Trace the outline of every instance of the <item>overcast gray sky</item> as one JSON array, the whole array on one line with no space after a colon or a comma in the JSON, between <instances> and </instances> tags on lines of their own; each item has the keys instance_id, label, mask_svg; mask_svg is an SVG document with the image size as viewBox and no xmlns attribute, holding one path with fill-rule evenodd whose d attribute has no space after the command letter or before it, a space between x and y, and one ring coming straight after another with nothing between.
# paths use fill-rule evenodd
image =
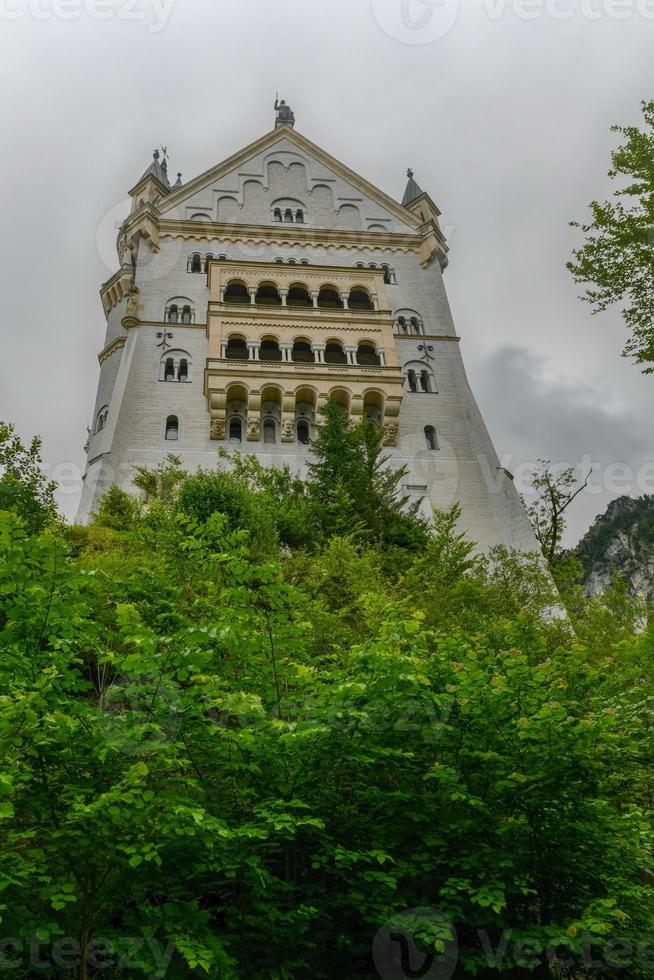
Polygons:
<instances>
[{"instance_id":1,"label":"overcast gray sky","mask_svg":"<svg viewBox=\"0 0 654 980\"><path fill-rule=\"evenodd\" d=\"M575 541L613 494L654 492L654 441L652 421L654 379L619 357L626 335L618 310L593 319L564 267L577 236L567 222L585 217L588 200L607 197L611 123L638 123L641 99L654 97L654 0L386 0L0 0L0 115L4 138L0 162L2 315L0 417L13 420L25 438L38 431L44 439L44 459L69 490L59 498L68 516L76 511L74 468L83 468L85 427L92 411L105 324L97 288L116 270L115 225L126 213L126 193L148 165L155 145L169 146L171 174L180 169L188 180L272 128L275 91L291 103L300 131L395 197L401 199L408 165L441 208L452 252L446 280L468 372L499 453L518 476L539 456L577 464L589 456L598 468L590 491L575 507L569 538Z\"/></svg>"}]
</instances>

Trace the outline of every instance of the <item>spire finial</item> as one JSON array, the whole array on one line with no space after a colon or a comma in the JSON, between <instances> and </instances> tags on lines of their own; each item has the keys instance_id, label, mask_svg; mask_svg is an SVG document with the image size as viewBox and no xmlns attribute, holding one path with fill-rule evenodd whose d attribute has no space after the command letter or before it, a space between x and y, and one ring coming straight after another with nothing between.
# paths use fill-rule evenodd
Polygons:
<instances>
[{"instance_id":1,"label":"spire finial","mask_svg":"<svg viewBox=\"0 0 654 980\"><path fill-rule=\"evenodd\" d=\"M413 169L409 167L407 170L407 175L409 179L413 179L414 175L414 173Z\"/></svg>"}]
</instances>

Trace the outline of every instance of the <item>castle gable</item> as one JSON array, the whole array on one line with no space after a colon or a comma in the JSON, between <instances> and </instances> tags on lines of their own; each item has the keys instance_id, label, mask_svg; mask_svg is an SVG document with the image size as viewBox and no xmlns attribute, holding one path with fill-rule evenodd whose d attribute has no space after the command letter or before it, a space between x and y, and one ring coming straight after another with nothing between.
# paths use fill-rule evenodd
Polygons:
<instances>
[{"instance_id":1,"label":"castle gable","mask_svg":"<svg viewBox=\"0 0 654 980\"><path fill-rule=\"evenodd\" d=\"M160 204L160 211L168 218L241 224L299 224L304 227L368 232L413 233L419 226L419 220L381 191L288 127L282 127L233 157L185 185Z\"/></svg>"}]
</instances>

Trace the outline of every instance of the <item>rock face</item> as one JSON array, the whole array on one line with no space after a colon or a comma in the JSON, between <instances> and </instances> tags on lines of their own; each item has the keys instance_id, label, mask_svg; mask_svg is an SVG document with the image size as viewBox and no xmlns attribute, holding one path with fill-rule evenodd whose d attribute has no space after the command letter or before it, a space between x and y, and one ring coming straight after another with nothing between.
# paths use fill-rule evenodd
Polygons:
<instances>
[{"instance_id":1,"label":"rock face","mask_svg":"<svg viewBox=\"0 0 654 980\"><path fill-rule=\"evenodd\" d=\"M645 496L640 498L621 497L611 502L605 513L597 518L578 546L577 554L584 567L588 590L591 595L599 595L610 583L615 573L629 582L632 595L654 600L654 496Z\"/></svg>"}]
</instances>

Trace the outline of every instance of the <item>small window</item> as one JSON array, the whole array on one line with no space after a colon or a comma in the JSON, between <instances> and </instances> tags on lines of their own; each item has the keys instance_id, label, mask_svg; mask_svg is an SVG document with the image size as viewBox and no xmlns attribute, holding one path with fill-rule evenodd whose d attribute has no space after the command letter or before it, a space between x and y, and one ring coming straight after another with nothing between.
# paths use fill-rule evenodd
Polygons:
<instances>
[{"instance_id":1,"label":"small window","mask_svg":"<svg viewBox=\"0 0 654 980\"><path fill-rule=\"evenodd\" d=\"M108 408L104 407L98 414L96 421L95 433L99 432L103 430L106 424L108 415Z\"/></svg>"},{"instance_id":2,"label":"small window","mask_svg":"<svg viewBox=\"0 0 654 980\"><path fill-rule=\"evenodd\" d=\"M178 323L178 307L176 304L172 304L169 309L168 314L168 323Z\"/></svg>"},{"instance_id":3,"label":"small window","mask_svg":"<svg viewBox=\"0 0 654 980\"><path fill-rule=\"evenodd\" d=\"M166 421L165 437L167 441L177 441L179 436L179 424L178 417L174 416L169 416Z\"/></svg>"},{"instance_id":4,"label":"small window","mask_svg":"<svg viewBox=\"0 0 654 980\"><path fill-rule=\"evenodd\" d=\"M274 221L278 222L282 222L282 212L280 208L275 208L273 213L273 217Z\"/></svg>"},{"instance_id":5,"label":"small window","mask_svg":"<svg viewBox=\"0 0 654 980\"><path fill-rule=\"evenodd\" d=\"M294 219L293 217L293 213L292 209L288 208L287 208L284 213L284 221L288 223L293 223Z\"/></svg>"},{"instance_id":6,"label":"small window","mask_svg":"<svg viewBox=\"0 0 654 980\"><path fill-rule=\"evenodd\" d=\"M303 210L299 209L296 212L296 222L299 223L304 223L304 214Z\"/></svg>"},{"instance_id":7,"label":"small window","mask_svg":"<svg viewBox=\"0 0 654 980\"><path fill-rule=\"evenodd\" d=\"M201 254L197 253L192 256L191 261L191 267L190 271L193 273L202 273L202 260L200 255Z\"/></svg>"},{"instance_id":8,"label":"small window","mask_svg":"<svg viewBox=\"0 0 654 980\"><path fill-rule=\"evenodd\" d=\"M436 431L433 426L426 426L424 431L427 449L430 451L437 451L439 448Z\"/></svg>"},{"instance_id":9,"label":"small window","mask_svg":"<svg viewBox=\"0 0 654 980\"><path fill-rule=\"evenodd\" d=\"M172 358L168 358L165 363L164 380L167 382L173 382L175 378L174 362Z\"/></svg>"},{"instance_id":10,"label":"small window","mask_svg":"<svg viewBox=\"0 0 654 980\"><path fill-rule=\"evenodd\" d=\"M418 336L421 332L418 319L415 317L411 317L410 321L411 327L411 333Z\"/></svg>"},{"instance_id":11,"label":"small window","mask_svg":"<svg viewBox=\"0 0 654 980\"><path fill-rule=\"evenodd\" d=\"M263 441L267 444L272 444L276 443L276 422L272 419L266 419L263 424Z\"/></svg>"},{"instance_id":12,"label":"small window","mask_svg":"<svg viewBox=\"0 0 654 980\"><path fill-rule=\"evenodd\" d=\"M407 379L410 392L417 392L418 388L416 374L414 370L409 370L407 373Z\"/></svg>"},{"instance_id":13,"label":"small window","mask_svg":"<svg viewBox=\"0 0 654 980\"><path fill-rule=\"evenodd\" d=\"M239 418L234 418L230 421L229 428L229 440L232 442L242 442L242 422Z\"/></svg>"},{"instance_id":14,"label":"small window","mask_svg":"<svg viewBox=\"0 0 654 980\"><path fill-rule=\"evenodd\" d=\"M384 270L384 283L387 285L394 284L395 280L395 275L393 270L386 264L382 264L381 268Z\"/></svg>"},{"instance_id":15,"label":"small window","mask_svg":"<svg viewBox=\"0 0 654 980\"><path fill-rule=\"evenodd\" d=\"M309 423L305 420L299 420L297 427L297 432L298 442L302 445L309 445L310 441L310 428Z\"/></svg>"},{"instance_id":16,"label":"small window","mask_svg":"<svg viewBox=\"0 0 654 980\"><path fill-rule=\"evenodd\" d=\"M423 370L420 374L420 385L423 392L429 393L432 389L430 376L428 370Z\"/></svg>"},{"instance_id":17,"label":"small window","mask_svg":"<svg viewBox=\"0 0 654 980\"><path fill-rule=\"evenodd\" d=\"M179 373L179 382L188 382L188 361L185 359L180 360Z\"/></svg>"},{"instance_id":18,"label":"small window","mask_svg":"<svg viewBox=\"0 0 654 980\"><path fill-rule=\"evenodd\" d=\"M406 334L407 330L406 321L404 317L400 316L397 321L397 332L401 334Z\"/></svg>"},{"instance_id":19,"label":"small window","mask_svg":"<svg viewBox=\"0 0 654 980\"><path fill-rule=\"evenodd\" d=\"M184 305L182 313L182 322L187 324L192 322L192 316L191 309L190 305Z\"/></svg>"}]
</instances>

